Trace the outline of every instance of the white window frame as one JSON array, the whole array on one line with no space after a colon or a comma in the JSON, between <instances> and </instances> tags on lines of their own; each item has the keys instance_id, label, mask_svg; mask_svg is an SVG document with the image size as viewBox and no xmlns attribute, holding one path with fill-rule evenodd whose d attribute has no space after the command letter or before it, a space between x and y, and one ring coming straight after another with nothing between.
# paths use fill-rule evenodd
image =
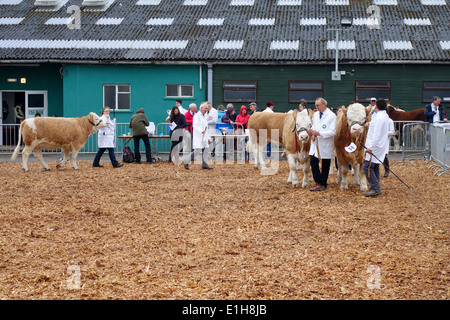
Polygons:
<instances>
[{"instance_id":1,"label":"white window frame","mask_svg":"<svg viewBox=\"0 0 450 320\"><path fill-rule=\"evenodd\" d=\"M194 96L194 85L188 84L166 84L165 86L165 90L166 98L193 98ZM168 92L168 86L177 86L177 95L175 96L169 96L167 90ZM191 87L192 91L192 95L188 96L189 95L182 95L182 87Z\"/></svg>"},{"instance_id":2,"label":"white window frame","mask_svg":"<svg viewBox=\"0 0 450 320\"><path fill-rule=\"evenodd\" d=\"M114 106L108 105L109 108L118 111L126 111L131 110L131 85L129 84L103 84L103 105L105 108L105 88L106 86L110 87L114 86L115 88L115 104ZM118 103L119 99L118 99L120 94L125 95L125 94L129 95L130 103L130 107L127 109L119 109L118 107ZM127 86L129 87L129 91L127 92L119 92L119 86Z\"/></svg>"}]
</instances>

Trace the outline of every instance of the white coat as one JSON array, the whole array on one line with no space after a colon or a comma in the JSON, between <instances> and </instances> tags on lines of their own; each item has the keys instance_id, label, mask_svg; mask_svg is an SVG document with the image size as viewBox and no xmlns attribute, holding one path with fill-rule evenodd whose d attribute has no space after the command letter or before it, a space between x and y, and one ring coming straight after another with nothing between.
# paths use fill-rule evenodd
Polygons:
<instances>
[{"instance_id":1,"label":"white coat","mask_svg":"<svg viewBox=\"0 0 450 320\"><path fill-rule=\"evenodd\" d=\"M205 114L207 119L208 125L208 131L209 135L213 135L216 134L216 125L218 122L218 111L215 109L211 107L210 111Z\"/></svg>"},{"instance_id":2,"label":"white coat","mask_svg":"<svg viewBox=\"0 0 450 320\"><path fill-rule=\"evenodd\" d=\"M208 123L207 118L207 114L204 115L200 112L198 112L194 115L193 120L193 149L199 149L208 148L209 144ZM205 131L205 133L201 132Z\"/></svg>"},{"instance_id":3,"label":"white coat","mask_svg":"<svg viewBox=\"0 0 450 320\"><path fill-rule=\"evenodd\" d=\"M315 131L319 131L320 135L315 138L311 145L309 154L318 158L320 152L320 159L330 159L334 158L334 138L336 131L336 115L327 107L323 113L322 119L320 116L320 111L315 112L313 116L312 127L311 129ZM317 140L319 147L319 152L317 152Z\"/></svg>"},{"instance_id":4,"label":"white coat","mask_svg":"<svg viewBox=\"0 0 450 320\"><path fill-rule=\"evenodd\" d=\"M373 163L380 163L384 160L385 156L389 149L389 140L388 136L390 129L390 124L389 117L385 110L380 110L375 117L371 120L368 131L365 145L368 149L372 150L372 154L376 156L371 159ZM365 160L370 161L371 155L368 153L366 153ZM379 162L376 157L381 160Z\"/></svg>"},{"instance_id":5,"label":"white coat","mask_svg":"<svg viewBox=\"0 0 450 320\"><path fill-rule=\"evenodd\" d=\"M104 115L100 117L103 121L107 123L107 126L98 130L98 147L101 148L115 148L116 140L116 136L115 132L116 126L116 120L111 120L111 118L106 118Z\"/></svg>"}]
</instances>

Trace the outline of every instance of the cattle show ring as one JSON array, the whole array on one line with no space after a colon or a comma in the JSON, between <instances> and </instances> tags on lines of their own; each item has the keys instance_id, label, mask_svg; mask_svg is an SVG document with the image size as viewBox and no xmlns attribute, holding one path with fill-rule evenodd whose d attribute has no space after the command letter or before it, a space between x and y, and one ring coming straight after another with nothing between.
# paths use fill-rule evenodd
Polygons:
<instances>
[{"instance_id":1,"label":"cattle show ring","mask_svg":"<svg viewBox=\"0 0 450 320\"><path fill-rule=\"evenodd\" d=\"M277 167L274 174L263 174L264 170L254 168L253 161L238 163L212 163L214 170L202 170L200 164L193 164L188 171L183 166L161 161L150 165L129 163L120 168L113 168L106 157L102 158L103 168L93 168L91 158L85 156L77 160L77 171L68 165L57 168L59 161L47 159L48 171L37 161L30 161L25 172L20 162L0 161L1 187L0 299L62 299L235 300L388 299L411 300L448 299L449 193L450 184L447 176L434 175L429 163L423 157L393 165L399 158L392 154L391 168L411 189L406 188L394 175L381 179L383 194L374 198L364 197L359 185L352 184L353 175L348 173L348 189L342 188L335 169L330 175L327 190L320 192L310 192L308 187L294 187L285 180L291 176L289 160L266 161L267 169ZM305 179L310 187L313 183L310 171ZM297 169L300 182L305 173Z\"/></svg>"}]
</instances>

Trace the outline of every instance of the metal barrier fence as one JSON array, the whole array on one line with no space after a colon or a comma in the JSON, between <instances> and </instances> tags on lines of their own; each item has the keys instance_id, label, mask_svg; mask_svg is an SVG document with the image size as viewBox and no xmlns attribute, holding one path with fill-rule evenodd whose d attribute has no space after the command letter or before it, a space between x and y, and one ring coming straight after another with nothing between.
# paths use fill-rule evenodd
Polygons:
<instances>
[{"instance_id":1,"label":"metal barrier fence","mask_svg":"<svg viewBox=\"0 0 450 320\"><path fill-rule=\"evenodd\" d=\"M395 138L391 138L394 140L394 148L389 151L402 151L402 160L393 164L402 163L408 163L414 166L415 165L406 159L410 157L419 155L423 155L425 160L430 154L430 147L429 124L428 122L418 121L394 121L394 126L396 130L396 134ZM401 145L401 148L398 146Z\"/></svg>"},{"instance_id":2,"label":"metal barrier fence","mask_svg":"<svg viewBox=\"0 0 450 320\"><path fill-rule=\"evenodd\" d=\"M433 174L440 176L443 174L450 174L450 124L439 123L430 125L431 147L431 152L430 161L436 162L436 164L429 167L429 169L437 167L441 169L437 171Z\"/></svg>"}]
</instances>

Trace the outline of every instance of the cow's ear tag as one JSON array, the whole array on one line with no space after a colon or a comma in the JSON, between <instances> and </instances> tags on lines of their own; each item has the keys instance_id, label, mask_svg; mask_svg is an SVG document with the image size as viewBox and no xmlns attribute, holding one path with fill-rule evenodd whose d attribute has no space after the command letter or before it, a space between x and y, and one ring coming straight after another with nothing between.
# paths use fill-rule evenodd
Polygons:
<instances>
[{"instance_id":1,"label":"cow's ear tag","mask_svg":"<svg viewBox=\"0 0 450 320\"><path fill-rule=\"evenodd\" d=\"M349 146L345 147L345 151L349 153L350 153L354 152L357 148L357 146L352 142Z\"/></svg>"}]
</instances>

